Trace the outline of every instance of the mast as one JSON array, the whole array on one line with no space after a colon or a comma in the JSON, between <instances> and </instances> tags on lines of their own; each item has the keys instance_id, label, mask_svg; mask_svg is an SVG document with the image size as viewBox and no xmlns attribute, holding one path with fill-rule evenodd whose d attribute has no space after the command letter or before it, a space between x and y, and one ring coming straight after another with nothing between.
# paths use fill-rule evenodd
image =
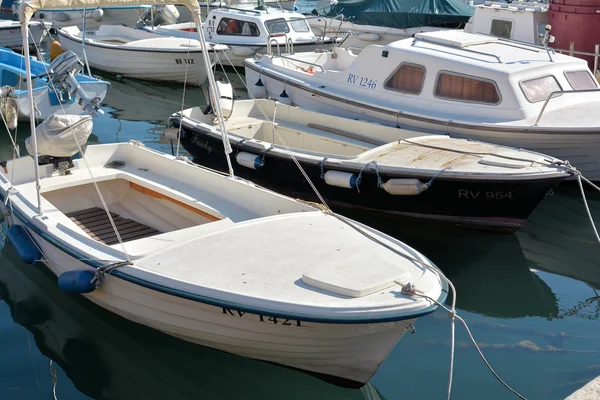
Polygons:
<instances>
[{"instance_id":1,"label":"mast","mask_svg":"<svg viewBox=\"0 0 600 400\"><path fill-rule=\"evenodd\" d=\"M209 86L214 98L212 106L217 117L220 129L228 167L229 174L233 179L234 173L229 154L232 153L232 149L229 140L222 111L219 100L220 98L220 94L214 77L208 49L202 28L200 12L199 9L192 11L193 20L197 28L199 39L201 45L204 64L207 71Z\"/></svg>"},{"instance_id":2,"label":"mast","mask_svg":"<svg viewBox=\"0 0 600 400\"><path fill-rule=\"evenodd\" d=\"M25 59L26 75L28 98L27 97L29 111L31 131L31 140L34 151L34 168L36 184L37 202L38 214L42 215L43 212L41 204L40 181L38 159L38 151L36 133L35 116L35 112L32 89L31 68L28 39L29 31L27 22L22 20L21 24L22 26L22 32L24 55Z\"/></svg>"}]
</instances>

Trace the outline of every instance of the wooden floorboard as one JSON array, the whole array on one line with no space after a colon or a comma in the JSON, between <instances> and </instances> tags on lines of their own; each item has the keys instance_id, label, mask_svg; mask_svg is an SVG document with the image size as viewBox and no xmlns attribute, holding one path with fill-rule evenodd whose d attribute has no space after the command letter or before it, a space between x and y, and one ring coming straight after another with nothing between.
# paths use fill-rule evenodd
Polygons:
<instances>
[{"instance_id":1,"label":"wooden floorboard","mask_svg":"<svg viewBox=\"0 0 600 400\"><path fill-rule=\"evenodd\" d=\"M100 208L89 208L91 209L81 210L66 215L94 239L105 244L110 245L116 244L119 242L109 218L104 210ZM123 218L116 213L110 212L111 216L120 236L123 241L129 241L143 238L155 235L162 232L134 220Z\"/></svg>"}]
</instances>

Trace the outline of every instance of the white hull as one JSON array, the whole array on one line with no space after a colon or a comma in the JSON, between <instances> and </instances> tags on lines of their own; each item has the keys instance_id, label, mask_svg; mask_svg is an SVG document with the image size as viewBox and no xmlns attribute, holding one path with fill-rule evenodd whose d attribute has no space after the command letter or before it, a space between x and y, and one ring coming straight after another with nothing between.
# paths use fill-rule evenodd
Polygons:
<instances>
[{"instance_id":1,"label":"white hull","mask_svg":"<svg viewBox=\"0 0 600 400\"><path fill-rule=\"evenodd\" d=\"M361 49L369 45L386 45L396 41L411 37L416 33L422 32L437 31L443 28L425 26L405 29L401 29L378 26L354 24L350 22L323 17L306 19L315 35L322 36L326 31L326 35L333 38L337 36L343 40L342 47L346 48ZM339 30L339 34L335 33Z\"/></svg>"},{"instance_id":2,"label":"white hull","mask_svg":"<svg viewBox=\"0 0 600 400\"><path fill-rule=\"evenodd\" d=\"M343 99L316 95L310 90L303 88L301 84L296 85L274 78L264 72L260 76L266 88L266 97L279 98L284 88L294 105L316 110L323 113L397 126L408 127L443 134L449 134L453 137L466 138L518 148L522 148L549 155L563 160L567 160L589 179L600 181L600 131L591 133L563 132L537 130L524 127L518 130L513 126L501 127L481 125L477 128L461 126L457 124L453 125L430 119L405 117L401 114L394 115L376 110L375 107L367 108L362 104L350 99ZM246 82L251 91L258 79L259 73L252 68L245 67Z\"/></svg>"},{"instance_id":3,"label":"white hull","mask_svg":"<svg viewBox=\"0 0 600 400\"><path fill-rule=\"evenodd\" d=\"M83 111L76 98L71 101L61 105L51 101L51 91L47 88L34 91L34 102L37 108L36 115L37 119L44 119L53 114L57 114L61 115L68 114L81 114ZM80 83L83 90L92 98L99 97L103 100L106 95L108 83ZM29 121L30 112L28 100L27 92L21 91L17 98L17 108L19 120Z\"/></svg>"},{"instance_id":4,"label":"white hull","mask_svg":"<svg viewBox=\"0 0 600 400\"><path fill-rule=\"evenodd\" d=\"M243 67L244 60L256 54L267 54L267 46L238 46L231 44L227 44L228 49L217 53L220 61L224 66L229 65L235 67ZM315 43L313 44L295 44L294 50L298 52L312 52L318 49L329 49L333 46L331 44ZM250 48L255 51L251 54L237 55L236 52L240 50L243 52ZM275 44L273 50L277 52ZM281 45L282 49L285 46Z\"/></svg>"},{"instance_id":5,"label":"white hull","mask_svg":"<svg viewBox=\"0 0 600 400\"><path fill-rule=\"evenodd\" d=\"M105 46L89 43L86 38L86 54L90 66L102 70L127 77L157 81L166 81L185 82L190 85L201 86L207 78L207 72L204 66L202 51L196 48L188 51L185 47L170 49L151 48L130 50L119 46ZM65 49L75 52L78 56L83 57L81 40L76 40L71 36L67 37L59 32L59 37L61 44Z\"/></svg>"},{"instance_id":6,"label":"white hull","mask_svg":"<svg viewBox=\"0 0 600 400\"><path fill-rule=\"evenodd\" d=\"M23 41L21 28L18 22L12 23L13 21L7 22L6 24L0 23L0 46L11 49L21 49ZM30 34L29 39L30 45L39 44L46 34L46 30L43 23L34 22L30 24L29 29Z\"/></svg>"},{"instance_id":7,"label":"white hull","mask_svg":"<svg viewBox=\"0 0 600 400\"><path fill-rule=\"evenodd\" d=\"M99 19L92 18L92 13L95 8L89 8L86 14L87 16L85 21L86 29L97 29L102 25L108 24L135 27L139 17L144 12L144 8L103 9L103 17ZM79 11L74 11L68 10L62 11L58 10L52 11L37 11L32 20L44 21L52 24L55 28L59 28L69 26L76 26L82 30L84 19L84 15L83 10Z\"/></svg>"},{"instance_id":8,"label":"white hull","mask_svg":"<svg viewBox=\"0 0 600 400\"><path fill-rule=\"evenodd\" d=\"M245 357L273 362L302 370L334 377L344 375L350 382L366 383L376 371L390 350L415 320L407 320L387 323L367 324L326 324L280 319L264 316L254 315L183 299L141 287L114 277L108 277L102 288L84 296L98 305L125 318L184 340ZM57 277L64 272L90 268L67 255L32 232L43 253L53 261L45 263Z\"/></svg>"}]
</instances>

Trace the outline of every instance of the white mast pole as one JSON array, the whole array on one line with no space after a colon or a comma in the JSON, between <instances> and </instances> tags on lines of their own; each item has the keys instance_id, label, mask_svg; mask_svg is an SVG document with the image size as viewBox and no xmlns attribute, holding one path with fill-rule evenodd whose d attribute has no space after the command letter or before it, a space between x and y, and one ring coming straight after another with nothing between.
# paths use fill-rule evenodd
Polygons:
<instances>
[{"instance_id":1,"label":"white mast pole","mask_svg":"<svg viewBox=\"0 0 600 400\"><path fill-rule=\"evenodd\" d=\"M31 132L31 140L34 151L33 157L34 159L34 169L36 182L37 202L38 212L41 216L43 212L41 204L40 181L38 159L38 151L35 124L35 112L32 89L31 68L28 39L29 31L27 21L22 20L22 31L24 55L25 59L26 75L28 98L27 97L30 120Z\"/></svg>"},{"instance_id":2,"label":"white mast pole","mask_svg":"<svg viewBox=\"0 0 600 400\"><path fill-rule=\"evenodd\" d=\"M207 71L209 86L215 101L212 105L214 111L217 117L220 129L230 176L234 178L234 173L229 154L232 153L232 149L228 139L227 131L220 104L219 102L220 96L216 83L213 72L208 49L202 28L200 12L198 7L197 11L193 11L192 16L198 31L199 40L201 45L204 64Z\"/></svg>"}]
</instances>

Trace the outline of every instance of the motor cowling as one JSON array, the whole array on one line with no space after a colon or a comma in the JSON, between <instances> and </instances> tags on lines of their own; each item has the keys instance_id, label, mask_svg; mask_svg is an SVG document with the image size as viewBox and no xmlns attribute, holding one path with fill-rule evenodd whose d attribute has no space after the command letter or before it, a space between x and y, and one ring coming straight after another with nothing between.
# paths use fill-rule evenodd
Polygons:
<instances>
[{"instance_id":1,"label":"motor cowling","mask_svg":"<svg viewBox=\"0 0 600 400\"><path fill-rule=\"evenodd\" d=\"M53 114L36 127L36 138L38 151L38 155L43 156L48 156L56 158L69 158L76 154L86 143L92 132L93 125L91 116L87 115L63 115ZM31 141L31 136L25 140L25 145L29 154L33 155L34 151Z\"/></svg>"}]
</instances>

